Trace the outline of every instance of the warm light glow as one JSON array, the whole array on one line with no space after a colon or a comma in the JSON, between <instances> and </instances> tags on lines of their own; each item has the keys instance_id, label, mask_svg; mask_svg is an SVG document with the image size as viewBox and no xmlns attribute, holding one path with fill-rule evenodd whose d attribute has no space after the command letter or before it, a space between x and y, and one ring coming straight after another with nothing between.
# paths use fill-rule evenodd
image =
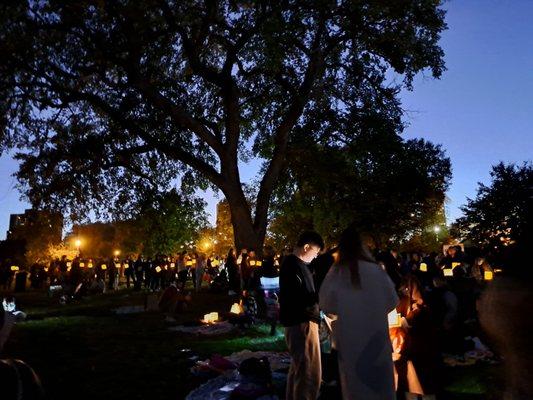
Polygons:
<instances>
[{"instance_id":1,"label":"warm light glow","mask_svg":"<svg viewBox=\"0 0 533 400\"><path fill-rule=\"evenodd\" d=\"M91 262L88 263L88 268L91 268L89 269L93 268L93 263Z\"/></svg>"},{"instance_id":2,"label":"warm light glow","mask_svg":"<svg viewBox=\"0 0 533 400\"><path fill-rule=\"evenodd\" d=\"M258 267L262 266L262 261L256 261L256 266Z\"/></svg>"},{"instance_id":3,"label":"warm light glow","mask_svg":"<svg viewBox=\"0 0 533 400\"><path fill-rule=\"evenodd\" d=\"M255 266L256 265L256 261L255 260L251 260L250 262L250 266Z\"/></svg>"},{"instance_id":4,"label":"warm light glow","mask_svg":"<svg viewBox=\"0 0 533 400\"><path fill-rule=\"evenodd\" d=\"M433 228L435 233L441 232L439 231L441 230L439 226L434 226L434 228Z\"/></svg>"},{"instance_id":5,"label":"warm light glow","mask_svg":"<svg viewBox=\"0 0 533 400\"><path fill-rule=\"evenodd\" d=\"M175 264L173 261L170 265L170 266L172 269L175 268Z\"/></svg>"},{"instance_id":6,"label":"warm light glow","mask_svg":"<svg viewBox=\"0 0 533 400\"><path fill-rule=\"evenodd\" d=\"M491 271L484 271L484 280L490 281L488 280L493 280L493 272Z\"/></svg>"},{"instance_id":7,"label":"warm light glow","mask_svg":"<svg viewBox=\"0 0 533 400\"><path fill-rule=\"evenodd\" d=\"M187 266L192 266L193 262L192 264L192 260L187 260L185 264Z\"/></svg>"},{"instance_id":8,"label":"warm light glow","mask_svg":"<svg viewBox=\"0 0 533 400\"><path fill-rule=\"evenodd\" d=\"M203 319L202 322L207 323L214 323L219 320L218 312L212 312L208 314L205 314Z\"/></svg>"},{"instance_id":9,"label":"warm light glow","mask_svg":"<svg viewBox=\"0 0 533 400\"><path fill-rule=\"evenodd\" d=\"M161 272L161 270L162 270L160 266L157 266L155 269L157 273Z\"/></svg>"},{"instance_id":10,"label":"warm light glow","mask_svg":"<svg viewBox=\"0 0 533 400\"><path fill-rule=\"evenodd\" d=\"M72 265L72 262L70 261L69 260L66 264L69 269Z\"/></svg>"},{"instance_id":11,"label":"warm light glow","mask_svg":"<svg viewBox=\"0 0 533 400\"><path fill-rule=\"evenodd\" d=\"M202 245L202 247L205 249L203 250L207 250L211 247L211 243L209 241L205 241Z\"/></svg>"},{"instance_id":12,"label":"warm light glow","mask_svg":"<svg viewBox=\"0 0 533 400\"><path fill-rule=\"evenodd\" d=\"M124 264L124 268L127 269L129 268L129 264L125 263L127 264Z\"/></svg>"},{"instance_id":13,"label":"warm light glow","mask_svg":"<svg viewBox=\"0 0 533 400\"><path fill-rule=\"evenodd\" d=\"M120 255L120 250L115 250L114 253L115 257L116 256Z\"/></svg>"},{"instance_id":14,"label":"warm light glow","mask_svg":"<svg viewBox=\"0 0 533 400\"><path fill-rule=\"evenodd\" d=\"M420 266L420 271L425 272L429 271L428 270L427 265L426 263L421 263Z\"/></svg>"},{"instance_id":15,"label":"warm light glow","mask_svg":"<svg viewBox=\"0 0 533 400\"><path fill-rule=\"evenodd\" d=\"M19 267L17 266L11 266L11 271L19 271Z\"/></svg>"},{"instance_id":16,"label":"warm light glow","mask_svg":"<svg viewBox=\"0 0 533 400\"><path fill-rule=\"evenodd\" d=\"M237 314L241 314L243 311L242 307L239 303L235 303L231 306L230 313Z\"/></svg>"},{"instance_id":17,"label":"warm light glow","mask_svg":"<svg viewBox=\"0 0 533 400\"><path fill-rule=\"evenodd\" d=\"M452 277L453 275L453 270L450 268L445 268L444 270L443 268L443 273L445 277Z\"/></svg>"},{"instance_id":18,"label":"warm light glow","mask_svg":"<svg viewBox=\"0 0 533 400\"><path fill-rule=\"evenodd\" d=\"M115 268L120 269L121 265L120 263L115 263Z\"/></svg>"},{"instance_id":19,"label":"warm light glow","mask_svg":"<svg viewBox=\"0 0 533 400\"><path fill-rule=\"evenodd\" d=\"M461 265L461 263L457 262L452 262L452 270Z\"/></svg>"},{"instance_id":20,"label":"warm light glow","mask_svg":"<svg viewBox=\"0 0 533 400\"><path fill-rule=\"evenodd\" d=\"M84 268L85 267L85 263L84 262L80 262L79 266L80 264L80 268Z\"/></svg>"},{"instance_id":21,"label":"warm light glow","mask_svg":"<svg viewBox=\"0 0 533 400\"><path fill-rule=\"evenodd\" d=\"M106 270L107 269L107 265L106 264L102 264L101 267L102 270Z\"/></svg>"},{"instance_id":22,"label":"warm light glow","mask_svg":"<svg viewBox=\"0 0 533 400\"><path fill-rule=\"evenodd\" d=\"M76 247L78 247L78 249L81 245L81 240L79 239L78 238L75 242Z\"/></svg>"}]
</instances>

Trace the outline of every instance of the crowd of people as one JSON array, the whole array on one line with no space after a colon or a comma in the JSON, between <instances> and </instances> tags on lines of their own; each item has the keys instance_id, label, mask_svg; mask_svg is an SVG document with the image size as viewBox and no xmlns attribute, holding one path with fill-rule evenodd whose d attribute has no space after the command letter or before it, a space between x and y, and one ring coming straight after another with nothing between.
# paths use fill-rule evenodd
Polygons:
<instances>
[{"instance_id":1,"label":"crowd of people","mask_svg":"<svg viewBox=\"0 0 533 400\"><path fill-rule=\"evenodd\" d=\"M487 281L492 279L494 271L485 258L465 255L460 246L445 246L445 254L402 254L393 249L372 254L357 231L352 226L344 232L335 248L323 251L324 242L316 232L306 232L301 235L292 253L282 261L280 271L280 323L285 326L285 338L292 360L285 399L303 399L334 398L324 394L324 382L340 382L340 395L344 399L435 399L442 391L443 354L462 354L473 344L464 337L476 329L477 319L476 303ZM333 350L324 352L324 330Z\"/></svg>"},{"instance_id":2,"label":"crowd of people","mask_svg":"<svg viewBox=\"0 0 533 400\"><path fill-rule=\"evenodd\" d=\"M476 300L494 271L485 258L466 255L460 246L446 246L444 254L401 253L394 249L371 253L355 230L351 228L344 232L336 246L325 250L322 238L315 232L303 233L294 247L279 254L271 247L265 247L259 256L253 249L231 250L225 255L208 255L193 251L147 258L142 255L101 259L75 258L69 261L65 256L46 265L35 264L27 271L14 269L8 259L0 264L0 286L10 290L14 280L27 281L32 288L59 288L74 298L124 287L160 293L159 306L169 320L191 300L189 290L199 291L204 288L241 297L252 292L261 306L256 313L271 323L273 335L278 321L285 327L285 339L293 361L288 376L286 399L317 399L324 390L324 382L339 382L343 399L388 399L415 396L435 397L442 388L439 381L443 353L465 352L465 337L469 325L476 322ZM265 298L261 278L279 279L279 289L272 298ZM397 317L397 324L390 324L391 315Z\"/></svg>"}]
</instances>

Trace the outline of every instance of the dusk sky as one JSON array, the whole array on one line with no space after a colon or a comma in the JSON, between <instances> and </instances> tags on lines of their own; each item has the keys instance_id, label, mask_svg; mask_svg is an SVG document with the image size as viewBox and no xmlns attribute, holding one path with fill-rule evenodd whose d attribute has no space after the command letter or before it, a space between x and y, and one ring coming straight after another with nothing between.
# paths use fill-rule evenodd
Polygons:
<instances>
[{"instance_id":1,"label":"dusk sky","mask_svg":"<svg viewBox=\"0 0 533 400\"><path fill-rule=\"evenodd\" d=\"M415 80L413 92L402 92L403 106L408 112L405 119L409 124L405 134L406 138L421 137L442 145L452 162L453 178L451 187L448 193L447 215L449 223L460 215L459 207L466 202L466 198L475 196L478 182L490 183L490 167L500 161L520 163L533 160L533 23L533 0L454 0L446 3L448 29L442 36L441 45L444 51L447 70L439 81L421 75ZM8 155L0 157L0 239L5 239L9 221L9 214L23 212L29 205L19 200L20 195L14 187L16 181L10 175L17 170L17 164ZM251 177L255 168L250 167L248 171L243 171L243 179ZM211 199L208 210L214 215L214 205L217 200Z\"/></svg>"}]
</instances>

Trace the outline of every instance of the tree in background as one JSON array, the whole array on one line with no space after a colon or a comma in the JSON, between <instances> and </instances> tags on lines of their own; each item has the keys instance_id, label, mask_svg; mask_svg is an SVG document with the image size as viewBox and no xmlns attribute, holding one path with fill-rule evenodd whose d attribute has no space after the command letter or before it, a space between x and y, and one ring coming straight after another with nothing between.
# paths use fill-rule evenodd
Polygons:
<instances>
[{"instance_id":1,"label":"tree in background","mask_svg":"<svg viewBox=\"0 0 533 400\"><path fill-rule=\"evenodd\" d=\"M531 245L529 241L533 227L532 221L533 203L533 166L530 162L520 165L500 163L492 167L491 176L491 182L488 187L480 182L475 199L467 199L467 204L460 208L465 214L453 224L453 232L456 236L468 241L473 245L492 252L503 252L508 253L519 247L524 248Z\"/></svg>"},{"instance_id":2,"label":"tree in background","mask_svg":"<svg viewBox=\"0 0 533 400\"><path fill-rule=\"evenodd\" d=\"M433 249L436 245L434 225L445 226L444 208L445 196L451 176L450 161L439 146L420 139L404 141L392 130L376 130L377 126L368 126L369 130L345 146L317 146L303 138L303 142L292 147L299 149L292 154L282 183L276 193L275 201L274 220L270 228L275 242L293 242L302 230L316 229L332 242L345 227L354 222L372 237L377 246L397 245L414 237L427 238L426 247Z\"/></svg>"},{"instance_id":3,"label":"tree in background","mask_svg":"<svg viewBox=\"0 0 533 400\"><path fill-rule=\"evenodd\" d=\"M185 191L211 186L222 192L230 207L236 247L261 248L266 233L270 201L297 131L305 132L311 142L351 142L369 115L400 128L402 112L397 95L401 87L410 89L414 75L427 69L438 78L444 69L443 53L437 42L446 26L440 0L374 1L332 0L273 1L257 2L180 0L110 1L90 0L74 1L50 1L4 2L0 5L0 128L0 149L20 148L17 158L22 162L17 178L32 204L47 204L71 216L87 215L89 211L128 210L127 202L136 202L137 193L146 188L167 192L179 178ZM253 209L249 206L241 181L239 163L252 157L264 160Z\"/></svg>"},{"instance_id":4,"label":"tree in background","mask_svg":"<svg viewBox=\"0 0 533 400\"><path fill-rule=\"evenodd\" d=\"M185 242L194 242L208 225L204 201L197 198L188 198L181 195L174 189L164 194L158 194L153 198L145 200L144 206L139 212L140 217L137 221L142 233L143 253L152 256L159 254L174 254L180 251Z\"/></svg>"}]
</instances>

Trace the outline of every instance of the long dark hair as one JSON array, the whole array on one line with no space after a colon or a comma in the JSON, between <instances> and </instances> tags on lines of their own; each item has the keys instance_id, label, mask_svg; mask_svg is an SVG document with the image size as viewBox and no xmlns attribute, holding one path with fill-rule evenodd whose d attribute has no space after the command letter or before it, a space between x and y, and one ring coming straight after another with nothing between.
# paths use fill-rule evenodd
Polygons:
<instances>
[{"instance_id":1,"label":"long dark hair","mask_svg":"<svg viewBox=\"0 0 533 400\"><path fill-rule=\"evenodd\" d=\"M360 288L359 260L375 262L365 249L363 243L360 233L353 224L346 229L341 234L338 245L338 256L337 263L341 265L347 265L350 271L351 282L354 288Z\"/></svg>"}]
</instances>

